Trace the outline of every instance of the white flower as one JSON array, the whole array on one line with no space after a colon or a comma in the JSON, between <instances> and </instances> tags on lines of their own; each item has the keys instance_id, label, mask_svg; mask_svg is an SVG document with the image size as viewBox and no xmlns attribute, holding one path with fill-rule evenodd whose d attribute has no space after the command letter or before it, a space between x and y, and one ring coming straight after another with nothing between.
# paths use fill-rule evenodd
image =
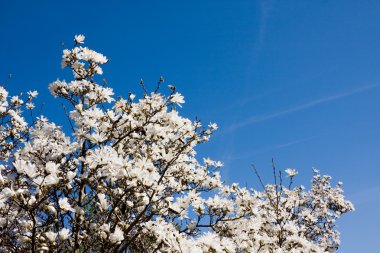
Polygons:
<instances>
[{"instance_id":1,"label":"white flower","mask_svg":"<svg viewBox=\"0 0 380 253\"><path fill-rule=\"evenodd\" d=\"M118 243L119 244L124 238L123 231L118 227L120 226L116 226L114 233L111 233L109 237L110 241L114 243Z\"/></svg>"},{"instance_id":2,"label":"white flower","mask_svg":"<svg viewBox=\"0 0 380 253\"><path fill-rule=\"evenodd\" d=\"M182 107L181 104L185 103L184 97L179 93L176 93L172 95L170 99L174 104L175 102L178 106Z\"/></svg>"},{"instance_id":3,"label":"white flower","mask_svg":"<svg viewBox=\"0 0 380 253\"><path fill-rule=\"evenodd\" d=\"M55 173L51 173L53 174L49 174L44 180L43 183L46 185L54 185L58 183L59 181L59 179Z\"/></svg>"},{"instance_id":4,"label":"white flower","mask_svg":"<svg viewBox=\"0 0 380 253\"><path fill-rule=\"evenodd\" d=\"M57 172L57 168L58 170L59 165L53 162L49 162L51 161L47 162L45 168L46 172L53 174L53 173L56 174Z\"/></svg>"},{"instance_id":5,"label":"white flower","mask_svg":"<svg viewBox=\"0 0 380 253\"><path fill-rule=\"evenodd\" d=\"M48 210L53 214L55 215L57 212L53 204L51 204L47 206L47 210Z\"/></svg>"},{"instance_id":6,"label":"white flower","mask_svg":"<svg viewBox=\"0 0 380 253\"><path fill-rule=\"evenodd\" d=\"M109 232L110 228L110 225L108 224L104 224L100 226L99 229L100 231Z\"/></svg>"},{"instance_id":7,"label":"white flower","mask_svg":"<svg viewBox=\"0 0 380 253\"><path fill-rule=\"evenodd\" d=\"M28 97L34 98L38 96L38 92L36 91L29 91L26 93L30 96Z\"/></svg>"},{"instance_id":8,"label":"white flower","mask_svg":"<svg viewBox=\"0 0 380 253\"><path fill-rule=\"evenodd\" d=\"M28 202L28 206L29 204L30 206L34 204L36 202L36 198L33 196L31 196Z\"/></svg>"},{"instance_id":9,"label":"white flower","mask_svg":"<svg viewBox=\"0 0 380 253\"><path fill-rule=\"evenodd\" d=\"M192 221L187 225L187 228L190 230L188 231L192 231L196 229L196 222Z\"/></svg>"},{"instance_id":10,"label":"white flower","mask_svg":"<svg viewBox=\"0 0 380 253\"><path fill-rule=\"evenodd\" d=\"M4 87L0 86L0 101L6 101L7 95L8 97L8 93L7 91Z\"/></svg>"},{"instance_id":11,"label":"white flower","mask_svg":"<svg viewBox=\"0 0 380 253\"><path fill-rule=\"evenodd\" d=\"M85 39L85 36L81 34L77 35L75 35L75 40L74 40L76 44L83 44Z\"/></svg>"},{"instance_id":12,"label":"white flower","mask_svg":"<svg viewBox=\"0 0 380 253\"><path fill-rule=\"evenodd\" d=\"M109 205L106 198L105 194L99 193L101 194L98 194L99 201L101 206L103 210L107 210Z\"/></svg>"},{"instance_id":13,"label":"white flower","mask_svg":"<svg viewBox=\"0 0 380 253\"><path fill-rule=\"evenodd\" d=\"M1 170L0 172L0 185L1 187L4 183L5 182L3 177L1 173Z\"/></svg>"},{"instance_id":14,"label":"white flower","mask_svg":"<svg viewBox=\"0 0 380 253\"><path fill-rule=\"evenodd\" d=\"M7 198L13 196L15 193L13 189L11 188L13 187L9 188L7 187L3 189L0 193L0 198Z\"/></svg>"},{"instance_id":15,"label":"white flower","mask_svg":"<svg viewBox=\"0 0 380 253\"><path fill-rule=\"evenodd\" d=\"M38 176L39 174L37 173L35 165L30 163L23 160L16 160L13 164L15 167L18 173L22 173L27 175L31 178L34 178Z\"/></svg>"},{"instance_id":16,"label":"white flower","mask_svg":"<svg viewBox=\"0 0 380 253\"><path fill-rule=\"evenodd\" d=\"M223 163L220 161L216 161L215 166L216 167L218 168L223 167Z\"/></svg>"},{"instance_id":17,"label":"white flower","mask_svg":"<svg viewBox=\"0 0 380 253\"><path fill-rule=\"evenodd\" d=\"M70 171L68 172L67 173L66 177L70 182L76 175L76 173L71 171Z\"/></svg>"},{"instance_id":18,"label":"white flower","mask_svg":"<svg viewBox=\"0 0 380 253\"><path fill-rule=\"evenodd\" d=\"M297 175L298 174L297 170L290 168L288 168L284 171L287 173L287 177L293 177Z\"/></svg>"},{"instance_id":19,"label":"white flower","mask_svg":"<svg viewBox=\"0 0 380 253\"><path fill-rule=\"evenodd\" d=\"M60 230L59 235L62 240L64 240L68 239L68 238L70 234L70 230L66 228L64 228Z\"/></svg>"},{"instance_id":20,"label":"white flower","mask_svg":"<svg viewBox=\"0 0 380 253\"><path fill-rule=\"evenodd\" d=\"M21 97L17 96L14 96L11 98L11 102L16 105L20 105L23 104L23 100L19 98Z\"/></svg>"},{"instance_id":21,"label":"white flower","mask_svg":"<svg viewBox=\"0 0 380 253\"><path fill-rule=\"evenodd\" d=\"M69 203L67 198L65 197L61 199L60 198L58 202L61 209L65 211L68 211L75 212L75 209L71 207L71 205Z\"/></svg>"},{"instance_id":22,"label":"white flower","mask_svg":"<svg viewBox=\"0 0 380 253\"><path fill-rule=\"evenodd\" d=\"M107 137L102 133L96 132L94 132L94 133L88 136L85 136L94 143L100 143L106 140Z\"/></svg>"},{"instance_id":23,"label":"white flower","mask_svg":"<svg viewBox=\"0 0 380 253\"><path fill-rule=\"evenodd\" d=\"M218 128L217 124L215 123L211 123L207 126L212 130L217 130Z\"/></svg>"},{"instance_id":24,"label":"white flower","mask_svg":"<svg viewBox=\"0 0 380 253\"><path fill-rule=\"evenodd\" d=\"M17 173L21 173L20 174L24 173L24 172L26 166L26 162L23 160L16 160L13 164L17 171Z\"/></svg>"},{"instance_id":25,"label":"white flower","mask_svg":"<svg viewBox=\"0 0 380 253\"><path fill-rule=\"evenodd\" d=\"M54 242L56 238L57 234L51 231L47 232L46 231L45 235L49 241Z\"/></svg>"},{"instance_id":26,"label":"white flower","mask_svg":"<svg viewBox=\"0 0 380 253\"><path fill-rule=\"evenodd\" d=\"M26 108L29 109L34 109L35 107L35 106L32 102L28 102L27 104L26 102Z\"/></svg>"}]
</instances>

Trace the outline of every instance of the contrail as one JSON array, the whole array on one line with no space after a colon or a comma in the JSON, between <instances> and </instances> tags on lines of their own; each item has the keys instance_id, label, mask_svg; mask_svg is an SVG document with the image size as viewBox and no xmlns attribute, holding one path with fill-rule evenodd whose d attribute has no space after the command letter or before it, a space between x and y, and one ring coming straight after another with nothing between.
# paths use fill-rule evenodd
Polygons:
<instances>
[{"instance_id":1,"label":"contrail","mask_svg":"<svg viewBox=\"0 0 380 253\"><path fill-rule=\"evenodd\" d=\"M315 138L316 137L310 137L306 138L300 139L292 141L291 141L287 143L276 145L270 148L273 149L278 149L287 147L295 145L301 143L308 141Z\"/></svg>"},{"instance_id":2,"label":"contrail","mask_svg":"<svg viewBox=\"0 0 380 253\"><path fill-rule=\"evenodd\" d=\"M378 202L380 199L380 186L373 186L375 187L371 187L364 189L360 190L351 194L348 194L347 197L352 200L353 203L355 203L355 207L360 206L365 204L374 203Z\"/></svg>"},{"instance_id":3,"label":"contrail","mask_svg":"<svg viewBox=\"0 0 380 253\"><path fill-rule=\"evenodd\" d=\"M260 5L260 20L258 34L257 38L257 42L255 46L255 49L259 51L260 50L262 49L264 43L265 37L266 31L267 33L267 28L268 20L274 4L273 1L262 1Z\"/></svg>"},{"instance_id":4,"label":"contrail","mask_svg":"<svg viewBox=\"0 0 380 253\"><path fill-rule=\"evenodd\" d=\"M302 143L310 140L315 138L315 136L311 136L306 138L294 140L286 143L279 144L266 147L254 150L249 152L249 153L242 154L235 156L233 156L229 159L232 160L237 160L249 157L251 157L258 154L272 150L275 150L288 147Z\"/></svg>"},{"instance_id":5,"label":"contrail","mask_svg":"<svg viewBox=\"0 0 380 253\"><path fill-rule=\"evenodd\" d=\"M314 100L309 102L289 109L268 114L260 116L254 116L244 121L235 124L231 126L225 130L220 132L232 132L240 128L257 123L261 122L281 116L300 111L321 104L340 99L349 96L369 90L380 86L380 84L373 84L375 85L370 85L335 95L322 98Z\"/></svg>"}]
</instances>

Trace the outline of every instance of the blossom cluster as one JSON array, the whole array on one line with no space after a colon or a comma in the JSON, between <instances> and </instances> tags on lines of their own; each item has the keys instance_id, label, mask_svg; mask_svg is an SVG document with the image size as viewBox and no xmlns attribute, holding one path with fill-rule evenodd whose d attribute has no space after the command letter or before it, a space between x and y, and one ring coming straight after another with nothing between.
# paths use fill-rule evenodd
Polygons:
<instances>
[{"instance_id":1,"label":"blossom cluster","mask_svg":"<svg viewBox=\"0 0 380 253\"><path fill-rule=\"evenodd\" d=\"M207 142L218 127L214 122L205 127L198 121L192 121L179 115L177 108L185 102L184 97L171 85L168 96L157 92L146 93L138 100L131 92L127 98L115 97L112 89L96 82L97 76L102 74L101 65L108 61L105 56L83 46L85 37L77 35L73 49L63 50L62 66L73 71L73 81L57 80L48 85L53 96L63 99L70 108L68 115L71 125L70 131L66 131L43 116L39 116L30 124L26 123L22 108L33 110L32 98L36 97L38 92L29 92L25 103L19 95L9 98L7 89L0 87L0 116L2 120L0 133L0 252L211 252L328 252L339 247L339 234L335 227L335 221L343 214L354 209L352 204L344 198L341 186L331 187L330 178L315 172L310 192L301 187L293 188L280 184L266 185L262 192L241 187L237 184L227 185L221 180L219 169L223 164L208 158L198 161L195 149L197 145ZM288 168L287 172L292 181L298 172Z\"/></svg>"}]
</instances>

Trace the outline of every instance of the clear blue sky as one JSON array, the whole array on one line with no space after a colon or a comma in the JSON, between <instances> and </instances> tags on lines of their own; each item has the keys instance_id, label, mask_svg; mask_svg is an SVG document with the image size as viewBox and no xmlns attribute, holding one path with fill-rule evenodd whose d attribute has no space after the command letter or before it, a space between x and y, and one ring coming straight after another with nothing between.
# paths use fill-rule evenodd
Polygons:
<instances>
[{"instance_id":1,"label":"clear blue sky","mask_svg":"<svg viewBox=\"0 0 380 253\"><path fill-rule=\"evenodd\" d=\"M347 197L355 203L357 211L344 217L339 224L342 235L341 253L378 252L378 238L380 197L380 1L328 0L303 1L258 0L238 1L225 0L181 1L64 1L27 1L1 0L0 5L0 79L4 80L9 72L14 76L7 86L14 92L35 88L40 91L39 102L49 104L43 111L49 118L64 124L64 119L57 117L57 111L61 110L59 102L52 99L47 90L47 84L59 77L67 76L67 72L60 69L61 41L70 44L75 34L84 33L87 37L87 45L102 52L111 59L105 68L105 78L118 94L126 95L129 90L139 93L138 83L141 77L149 84L155 84L161 74L165 77L167 84L172 83L185 95L187 103L182 110L183 114L193 119L197 116L206 123L211 121L219 124L220 130L209 143L199 149L200 154L224 161L223 175L227 182L237 181L250 186L259 185L249 165L254 162L267 182L271 182L270 163L272 156L279 168L294 167L300 171L299 184L309 185L312 166L344 182Z\"/></svg>"}]
</instances>

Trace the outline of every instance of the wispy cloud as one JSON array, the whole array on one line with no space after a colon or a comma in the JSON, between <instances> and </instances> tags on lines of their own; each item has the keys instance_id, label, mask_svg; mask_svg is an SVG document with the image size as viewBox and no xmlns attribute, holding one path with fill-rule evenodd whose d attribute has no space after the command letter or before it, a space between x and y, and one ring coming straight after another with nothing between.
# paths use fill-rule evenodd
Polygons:
<instances>
[{"instance_id":1,"label":"wispy cloud","mask_svg":"<svg viewBox=\"0 0 380 253\"><path fill-rule=\"evenodd\" d=\"M303 110L322 104L336 100L346 97L372 89L380 86L380 84L375 84L373 85L369 85L352 90L348 91L338 94L326 97L321 98L296 106L292 108L263 115L259 116L254 116L243 121L234 124L223 131L224 133L228 132L232 132L243 127L275 118Z\"/></svg>"},{"instance_id":2,"label":"wispy cloud","mask_svg":"<svg viewBox=\"0 0 380 253\"><path fill-rule=\"evenodd\" d=\"M265 147L258 149L250 151L250 152L234 156L229 157L230 160L238 160L250 157L254 157L254 155L255 155L273 150L275 150L285 148L296 145L301 143L306 142L316 137L313 136L305 138L299 139L298 139L284 143L274 145Z\"/></svg>"},{"instance_id":3,"label":"wispy cloud","mask_svg":"<svg viewBox=\"0 0 380 253\"><path fill-rule=\"evenodd\" d=\"M359 191L347 195L347 199L348 199L353 202L356 207L361 206L367 204L374 203L378 203L380 199L380 186L375 186L371 187L362 189Z\"/></svg>"},{"instance_id":4,"label":"wispy cloud","mask_svg":"<svg viewBox=\"0 0 380 253\"><path fill-rule=\"evenodd\" d=\"M260 4L260 17L259 26L256 43L255 48L255 49L259 51L262 47L264 43L267 26L270 15L271 12L274 4L274 1L261 1Z\"/></svg>"},{"instance_id":5,"label":"wispy cloud","mask_svg":"<svg viewBox=\"0 0 380 253\"><path fill-rule=\"evenodd\" d=\"M302 143L310 140L314 138L315 137L307 137L309 138L305 138L292 141L285 143L272 146L270 149L277 149L289 147L294 145Z\"/></svg>"}]
</instances>

